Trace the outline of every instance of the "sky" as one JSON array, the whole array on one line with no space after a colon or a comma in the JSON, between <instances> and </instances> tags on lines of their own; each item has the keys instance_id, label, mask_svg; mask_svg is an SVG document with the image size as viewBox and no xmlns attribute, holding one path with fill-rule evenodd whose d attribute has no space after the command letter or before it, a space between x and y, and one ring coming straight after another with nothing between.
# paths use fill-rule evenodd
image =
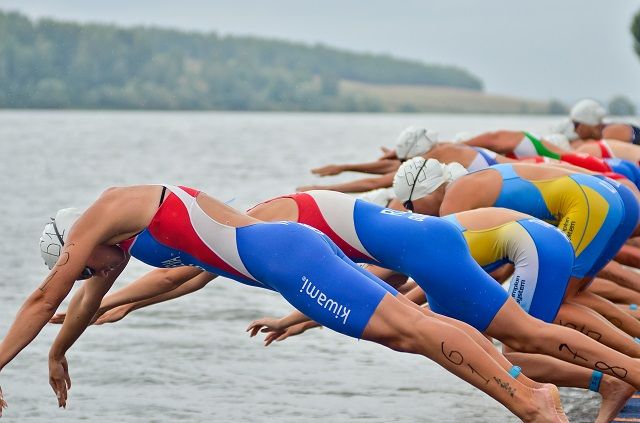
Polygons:
<instances>
[{"instance_id":1,"label":"sky","mask_svg":"<svg viewBox=\"0 0 640 423\"><path fill-rule=\"evenodd\" d=\"M633 50L633 41L629 29L633 15L640 10L640 0L539 0L535 1L493 0L326 0L319 1L297 0L182 0L178 2L155 0L121 0L99 1L73 0L0 0L0 9L18 11L33 17L52 17L66 20L114 23L122 25L151 25L198 31L214 31L220 34L251 35L326 45L361 52L383 53L430 63L454 65L465 68L483 80L486 92L538 99L557 98L569 103L585 97L592 97L605 102L621 93L640 105L640 60Z\"/></svg>"}]
</instances>

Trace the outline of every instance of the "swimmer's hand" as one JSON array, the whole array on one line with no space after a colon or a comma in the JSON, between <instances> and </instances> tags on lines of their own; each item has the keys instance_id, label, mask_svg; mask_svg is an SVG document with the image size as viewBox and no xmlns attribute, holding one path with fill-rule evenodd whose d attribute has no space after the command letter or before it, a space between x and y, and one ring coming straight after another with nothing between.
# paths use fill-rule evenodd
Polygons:
<instances>
[{"instance_id":1,"label":"swimmer's hand","mask_svg":"<svg viewBox=\"0 0 640 423\"><path fill-rule=\"evenodd\" d=\"M62 357L49 357L49 382L58 400L59 407L66 408L67 396L71 386L71 382L68 370L68 364L66 359L63 355Z\"/></svg>"},{"instance_id":2,"label":"swimmer's hand","mask_svg":"<svg viewBox=\"0 0 640 423\"><path fill-rule=\"evenodd\" d=\"M97 319L94 324L97 325L101 325L107 323L114 323L122 319L130 313L133 309L132 304L126 304L114 308L106 312L99 317Z\"/></svg>"},{"instance_id":3,"label":"swimmer's hand","mask_svg":"<svg viewBox=\"0 0 640 423\"><path fill-rule=\"evenodd\" d=\"M8 405L3 396L2 390L0 387L0 417L2 417L3 410L6 408L8 408Z\"/></svg>"},{"instance_id":4,"label":"swimmer's hand","mask_svg":"<svg viewBox=\"0 0 640 423\"><path fill-rule=\"evenodd\" d=\"M61 313L56 313L49 321L49 323L56 324L63 324L65 320L66 316L66 312L59 312ZM101 316L101 315L97 313L93 318L90 324L95 324L97 319Z\"/></svg>"},{"instance_id":5,"label":"swimmer's hand","mask_svg":"<svg viewBox=\"0 0 640 423\"><path fill-rule=\"evenodd\" d=\"M382 150L383 154L379 159L379 160L390 159L397 159L397 157L395 149L390 149L386 147L382 146L379 148Z\"/></svg>"},{"instance_id":6,"label":"swimmer's hand","mask_svg":"<svg viewBox=\"0 0 640 423\"><path fill-rule=\"evenodd\" d=\"M300 186L296 188L296 192L303 192L320 189L320 187L316 185L308 185L304 186Z\"/></svg>"},{"instance_id":7,"label":"swimmer's hand","mask_svg":"<svg viewBox=\"0 0 640 423\"><path fill-rule=\"evenodd\" d=\"M49 323L56 324L63 324L66 317L66 312L59 312L61 313L56 313L49 321Z\"/></svg>"},{"instance_id":8,"label":"swimmer's hand","mask_svg":"<svg viewBox=\"0 0 640 423\"><path fill-rule=\"evenodd\" d=\"M316 175L319 176L332 176L340 174L343 170L342 166L338 165L329 165L318 168L312 169L311 172Z\"/></svg>"},{"instance_id":9,"label":"swimmer's hand","mask_svg":"<svg viewBox=\"0 0 640 423\"><path fill-rule=\"evenodd\" d=\"M272 334L277 337L283 335L286 331L286 329L282 323L281 319L265 317L254 321L249 325L246 331L250 333L250 337L256 336L259 332ZM272 342L266 343L265 339L265 346L269 345Z\"/></svg>"},{"instance_id":10,"label":"swimmer's hand","mask_svg":"<svg viewBox=\"0 0 640 423\"><path fill-rule=\"evenodd\" d=\"M284 340L290 337L298 335L303 333L307 330L311 328L319 326L318 323L311 321L297 324L286 329L283 333L279 334L278 332L271 332L266 335L264 340L266 346L270 345L273 341L279 342Z\"/></svg>"}]
</instances>

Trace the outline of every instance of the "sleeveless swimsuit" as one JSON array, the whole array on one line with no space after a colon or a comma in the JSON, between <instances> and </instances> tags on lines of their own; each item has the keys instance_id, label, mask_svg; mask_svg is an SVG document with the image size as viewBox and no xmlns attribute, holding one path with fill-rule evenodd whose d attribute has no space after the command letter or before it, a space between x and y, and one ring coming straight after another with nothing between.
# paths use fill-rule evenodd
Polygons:
<instances>
[{"instance_id":1,"label":"sleeveless swimsuit","mask_svg":"<svg viewBox=\"0 0 640 423\"><path fill-rule=\"evenodd\" d=\"M487 328L508 297L504 289L475 262L462 235L451 223L436 217L389 209L333 191L310 191L278 197L294 199L298 208L298 222L309 225L321 231L331 238L349 258L357 262L371 263L400 272L413 278L425 292L433 311L467 322L482 332Z\"/></svg>"},{"instance_id":2,"label":"sleeveless swimsuit","mask_svg":"<svg viewBox=\"0 0 640 423\"><path fill-rule=\"evenodd\" d=\"M574 248L575 258L573 276L581 278L594 276L617 252L633 231L638 221L638 203L631 191L617 182L606 177L575 174L544 180L528 180L519 176L510 164L500 164L490 168L500 173L503 180L500 194L493 206L508 208L522 212L546 221L557 226L569 239Z\"/></svg>"},{"instance_id":3,"label":"sleeveless swimsuit","mask_svg":"<svg viewBox=\"0 0 640 423\"><path fill-rule=\"evenodd\" d=\"M497 155L496 153L490 150L480 147L471 147L478 153L476 156L467 168L468 171L471 172L483 169L498 163L495 159Z\"/></svg>"},{"instance_id":4,"label":"sleeveless swimsuit","mask_svg":"<svg viewBox=\"0 0 640 423\"><path fill-rule=\"evenodd\" d=\"M397 291L381 280L362 269L346 257L329 238L312 228L292 222L258 223L240 227L227 226L213 219L202 210L196 199L200 191L190 188L165 185L171 192L160 206L148 226L137 235L118 244L122 249L144 262L155 267L195 266L246 284L275 290L297 309L319 323L339 332L359 338L383 297L388 293L397 296Z\"/></svg>"},{"instance_id":5,"label":"sleeveless swimsuit","mask_svg":"<svg viewBox=\"0 0 640 423\"><path fill-rule=\"evenodd\" d=\"M530 315L547 322L553 322L563 299L571 274L574 258L573 248L564 234L554 227L538 219L532 218L524 218L517 221L513 221L491 228L479 230L470 230L463 226L454 214L442 217L455 225L463 235L473 257L486 271L490 272L507 263L512 263L515 268L509 284L508 293Z\"/></svg>"}]
</instances>

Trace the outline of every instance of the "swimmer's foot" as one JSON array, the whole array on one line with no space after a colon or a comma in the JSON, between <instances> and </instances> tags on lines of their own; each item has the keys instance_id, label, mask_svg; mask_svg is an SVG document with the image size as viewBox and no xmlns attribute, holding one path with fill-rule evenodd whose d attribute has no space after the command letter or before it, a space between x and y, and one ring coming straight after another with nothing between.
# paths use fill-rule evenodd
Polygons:
<instances>
[{"instance_id":1,"label":"swimmer's foot","mask_svg":"<svg viewBox=\"0 0 640 423\"><path fill-rule=\"evenodd\" d=\"M568 423L569 421L566 416L562 407L559 392L556 386L551 384L546 384L541 388L532 390L533 394L532 398L537 408L538 413L529 421L536 423Z\"/></svg>"},{"instance_id":2,"label":"swimmer's foot","mask_svg":"<svg viewBox=\"0 0 640 423\"><path fill-rule=\"evenodd\" d=\"M635 392L635 388L627 383L608 375L604 375L601 381L599 392L602 397L602 403L595 423L606 423L610 422L616 417L627 401Z\"/></svg>"},{"instance_id":3,"label":"swimmer's foot","mask_svg":"<svg viewBox=\"0 0 640 423\"><path fill-rule=\"evenodd\" d=\"M565 415L561 401L561 400L558 388L555 385L551 384L544 384L544 388L549 390L551 394L554 404L555 409L558 414L563 416Z\"/></svg>"}]
</instances>

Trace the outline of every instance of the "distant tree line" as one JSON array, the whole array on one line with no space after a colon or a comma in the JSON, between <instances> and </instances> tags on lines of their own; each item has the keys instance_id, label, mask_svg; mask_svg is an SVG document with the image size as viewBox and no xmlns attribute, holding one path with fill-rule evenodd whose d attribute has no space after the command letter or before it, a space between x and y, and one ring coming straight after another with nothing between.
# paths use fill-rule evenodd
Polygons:
<instances>
[{"instance_id":1,"label":"distant tree line","mask_svg":"<svg viewBox=\"0 0 640 423\"><path fill-rule=\"evenodd\" d=\"M608 111L610 115L619 116L631 116L635 115L636 111L635 106L631 100L624 96L621 95L613 97L609 102L608 105Z\"/></svg>"},{"instance_id":2,"label":"distant tree line","mask_svg":"<svg viewBox=\"0 0 640 423\"><path fill-rule=\"evenodd\" d=\"M631 32L633 36L634 40L634 48L636 52L636 53L640 58L640 11L638 11L634 17L632 23L631 28Z\"/></svg>"},{"instance_id":3,"label":"distant tree line","mask_svg":"<svg viewBox=\"0 0 640 423\"><path fill-rule=\"evenodd\" d=\"M319 45L311 46L303 44L246 37L220 36L214 33L199 33L144 27L124 28L108 25L65 23L47 19L33 21L20 14L0 12L0 107L23 108L91 108L166 109L354 111L378 111L384 109L379 100L340 92L340 80L350 80L373 84L433 85L482 90L482 82L466 71L455 67L427 65L416 61L402 60L383 55L357 54Z\"/></svg>"}]
</instances>

